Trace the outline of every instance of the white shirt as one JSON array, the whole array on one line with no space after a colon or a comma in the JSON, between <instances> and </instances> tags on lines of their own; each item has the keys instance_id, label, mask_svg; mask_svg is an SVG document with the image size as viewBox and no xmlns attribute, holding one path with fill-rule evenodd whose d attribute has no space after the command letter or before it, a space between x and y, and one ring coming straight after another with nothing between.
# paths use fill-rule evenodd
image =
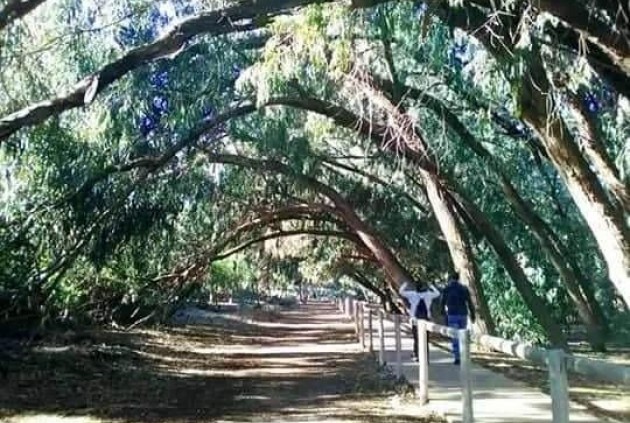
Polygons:
<instances>
[{"instance_id":1,"label":"white shirt","mask_svg":"<svg viewBox=\"0 0 630 423\"><path fill-rule=\"evenodd\" d=\"M438 298L440 294L439 290L432 285L430 285L428 290L420 292L414 290L411 284L406 282L401 285L398 293L409 301L409 315L413 317L416 309L420 301L424 301L427 311L428 318L431 319L431 305L434 299Z\"/></svg>"}]
</instances>

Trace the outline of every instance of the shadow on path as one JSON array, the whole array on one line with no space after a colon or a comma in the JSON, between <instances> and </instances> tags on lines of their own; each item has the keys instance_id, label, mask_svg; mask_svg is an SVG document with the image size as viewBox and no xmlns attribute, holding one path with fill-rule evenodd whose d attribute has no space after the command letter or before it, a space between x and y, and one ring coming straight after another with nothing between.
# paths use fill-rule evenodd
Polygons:
<instances>
[{"instance_id":1,"label":"shadow on path","mask_svg":"<svg viewBox=\"0 0 630 423\"><path fill-rule=\"evenodd\" d=\"M55 337L28 348L14 349L7 377L0 386L0 416L10 422L29 421L27 416L74 416L84 421L167 422L208 421L258 421L262 420L301 421L317 417L339 421L370 421L384 418L380 408L393 393L394 383L379 376L373 359L359 352L351 323L344 323L332 304L315 304L280 313L262 321L248 323L236 321L230 326L195 325L170 327L158 330L139 330L128 333L100 331L85 333L80 342ZM353 400L357 404L372 401L380 402L379 406L351 406ZM387 421L407 421L405 415Z\"/></svg>"}]
</instances>

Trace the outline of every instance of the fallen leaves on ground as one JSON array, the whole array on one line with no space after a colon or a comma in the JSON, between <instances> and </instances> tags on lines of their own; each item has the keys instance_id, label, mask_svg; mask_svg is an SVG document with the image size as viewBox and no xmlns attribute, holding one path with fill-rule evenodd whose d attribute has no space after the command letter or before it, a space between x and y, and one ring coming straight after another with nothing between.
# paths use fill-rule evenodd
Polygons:
<instances>
[{"instance_id":1,"label":"fallen leaves on ground","mask_svg":"<svg viewBox=\"0 0 630 423\"><path fill-rule=\"evenodd\" d=\"M144 422L243 422L247 421L392 422L440 422L435 416L420 417L408 388L379 370L374 358L357 351L351 325L327 327L335 312L319 306L269 315L257 312L253 323L249 318L226 325L202 325L139 329L128 332L97 330L48 334L43 339L28 345L20 341L0 339L1 349L5 352L7 373L0 387L0 420L13 423L32 423L57 420L61 423Z\"/></svg>"}]
</instances>

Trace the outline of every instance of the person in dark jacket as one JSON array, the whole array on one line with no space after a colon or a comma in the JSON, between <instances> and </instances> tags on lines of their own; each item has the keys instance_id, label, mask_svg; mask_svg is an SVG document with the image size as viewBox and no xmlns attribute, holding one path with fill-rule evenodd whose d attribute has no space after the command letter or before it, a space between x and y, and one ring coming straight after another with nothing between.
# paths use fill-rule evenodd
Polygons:
<instances>
[{"instance_id":1,"label":"person in dark jacket","mask_svg":"<svg viewBox=\"0 0 630 423\"><path fill-rule=\"evenodd\" d=\"M471 299L470 290L460 282L458 273L454 271L449 277L447 286L443 290L441 303L442 309L446 314L448 326L457 329L463 329L467 328L468 316L473 324L475 320L475 309ZM454 357L454 364L460 365L460 356L458 339L452 339L452 349Z\"/></svg>"}]
</instances>

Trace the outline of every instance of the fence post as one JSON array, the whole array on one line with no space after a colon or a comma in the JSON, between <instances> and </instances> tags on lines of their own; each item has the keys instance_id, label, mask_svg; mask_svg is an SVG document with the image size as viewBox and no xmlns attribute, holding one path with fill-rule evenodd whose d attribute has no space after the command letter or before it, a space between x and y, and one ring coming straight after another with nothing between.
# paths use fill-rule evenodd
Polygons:
<instances>
[{"instance_id":1,"label":"fence post","mask_svg":"<svg viewBox=\"0 0 630 423\"><path fill-rule=\"evenodd\" d=\"M428 343L426 326L423 320L417 319L418 344L418 353L419 375L419 398L422 405L426 404L428 401L428 372L429 368L428 357Z\"/></svg>"},{"instance_id":2,"label":"fence post","mask_svg":"<svg viewBox=\"0 0 630 423\"><path fill-rule=\"evenodd\" d=\"M348 316L350 319L352 321L354 317L354 299L350 299L349 302L349 316Z\"/></svg>"},{"instance_id":3,"label":"fence post","mask_svg":"<svg viewBox=\"0 0 630 423\"><path fill-rule=\"evenodd\" d=\"M402 376L402 364L401 331L401 318L400 314L395 314L394 317L395 344L396 352L396 376L399 380Z\"/></svg>"},{"instance_id":4,"label":"fence post","mask_svg":"<svg viewBox=\"0 0 630 423\"><path fill-rule=\"evenodd\" d=\"M463 413L462 412L463 423L473 423L474 419L473 414L473 400L471 378L471 368L470 345L470 334L468 330L458 330L458 338L460 353L460 377L462 389Z\"/></svg>"},{"instance_id":5,"label":"fence post","mask_svg":"<svg viewBox=\"0 0 630 423\"><path fill-rule=\"evenodd\" d=\"M384 321L384 311L380 308L378 313L379 317L379 364L382 365L385 363L385 344Z\"/></svg>"},{"instance_id":6,"label":"fence post","mask_svg":"<svg viewBox=\"0 0 630 423\"><path fill-rule=\"evenodd\" d=\"M369 308L369 318L368 322L369 340L369 352L372 353L374 349L373 348L373 313L372 308Z\"/></svg>"},{"instance_id":7,"label":"fence post","mask_svg":"<svg viewBox=\"0 0 630 423\"><path fill-rule=\"evenodd\" d=\"M362 302L358 304L360 309L359 318L359 334L361 345L362 351L366 350L365 349L365 319L364 306L366 304Z\"/></svg>"},{"instance_id":8,"label":"fence post","mask_svg":"<svg viewBox=\"0 0 630 423\"><path fill-rule=\"evenodd\" d=\"M564 351L560 349L548 350L548 364L550 387L550 391L552 399L552 409L553 423L569 423L569 405L568 386L566 366L565 355Z\"/></svg>"},{"instance_id":9,"label":"fence post","mask_svg":"<svg viewBox=\"0 0 630 423\"><path fill-rule=\"evenodd\" d=\"M355 334L357 338L357 341L361 341L360 340L359 315L359 308L360 304L357 300L353 300L353 318L355 329Z\"/></svg>"}]
</instances>

